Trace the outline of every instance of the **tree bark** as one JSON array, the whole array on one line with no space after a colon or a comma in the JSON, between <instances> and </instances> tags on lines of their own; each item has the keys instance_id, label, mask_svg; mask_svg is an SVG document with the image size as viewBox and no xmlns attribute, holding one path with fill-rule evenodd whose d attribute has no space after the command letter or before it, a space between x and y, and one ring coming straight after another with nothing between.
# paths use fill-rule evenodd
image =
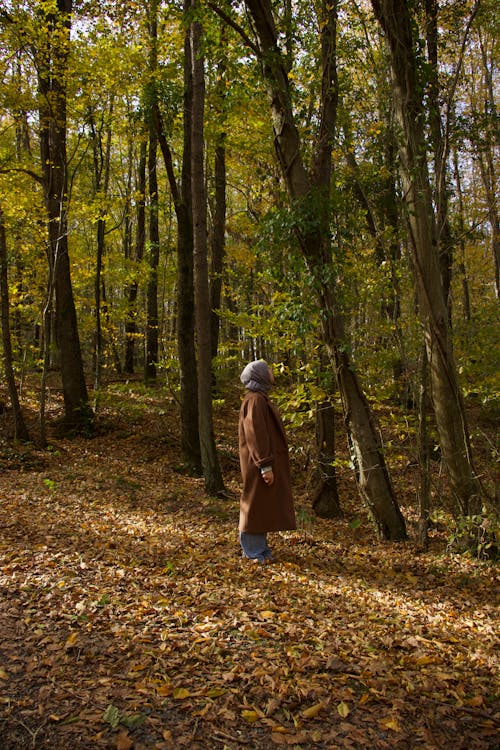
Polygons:
<instances>
[{"instance_id":1,"label":"tree bark","mask_svg":"<svg viewBox=\"0 0 500 750\"><path fill-rule=\"evenodd\" d=\"M140 141L139 159L137 169L136 225L134 255L133 260L137 265L143 260L145 248L146 216L146 179L147 145L146 137L142 137ZM125 327L125 364L124 369L126 373L133 374L135 367L135 347L138 329L137 322L137 298L139 285L137 280L133 279L126 288L127 308Z\"/></svg>"},{"instance_id":2,"label":"tree bark","mask_svg":"<svg viewBox=\"0 0 500 750\"><path fill-rule=\"evenodd\" d=\"M224 102L226 87L226 74L224 62L219 62L218 69L217 85L215 94L219 129L216 137L214 170L215 186L215 200L212 232L211 253L210 302L211 326L211 344L212 358L217 356L219 344L220 326L220 318L219 311L221 303L225 249L226 209L226 135L224 131L226 118Z\"/></svg>"},{"instance_id":3,"label":"tree bark","mask_svg":"<svg viewBox=\"0 0 500 750\"><path fill-rule=\"evenodd\" d=\"M177 344L179 360L180 381L181 450L184 464L191 473L202 474L202 466L199 430L198 385L195 338L194 270L193 265L193 230L191 184L192 81L189 32L187 27L184 44L184 127L182 171L180 189L177 183L174 171L171 151L166 137L160 110L157 101L155 105L154 116L160 147L164 160L177 219ZM185 15L189 10L191 0L185 0Z\"/></svg>"},{"instance_id":4,"label":"tree bark","mask_svg":"<svg viewBox=\"0 0 500 750\"><path fill-rule=\"evenodd\" d=\"M3 354L4 370L14 417L14 440L26 441L30 439L20 404L15 380L12 351L9 314L9 305L7 245L3 211L0 206L0 299Z\"/></svg>"},{"instance_id":5,"label":"tree bark","mask_svg":"<svg viewBox=\"0 0 500 750\"><path fill-rule=\"evenodd\" d=\"M259 44L264 78L266 82L270 101L276 151L288 193L296 213L296 233L298 241L315 282L317 296L322 314L323 339L336 375L342 400L344 417L355 467L358 488L373 518L380 537L386 539L401 540L406 538L405 522L396 501L372 414L350 361L344 320L336 298L336 285L333 273L329 226L329 202L332 162L332 144L335 127L338 91L336 75L336 4L324 2L322 11L321 28L322 63L323 72L321 114L320 126L310 176L304 165L301 140L294 119L290 89L285 62L278 46L277 34L269 0L247 0L247 5L252 15Z\"/></svg>"},{"instance_id":6,"label":"tree bark","mask_svg":"<svg viewBox=\"0 0 500 750\"><path fill-rule=\"evenodd\" d=\"M149 209L148 279L146 294L147 309L146 314L146 336L144 376L147 383L156 380L159 350L158 281L159 251L160 246L158 209L159 211L157 172L157 153L158 139L154 121L154 111L156 99L156 90L155 79L158 67L158 0L149 0L149 42L150 46L149 61L149 74L151 79L147 87L149 103L148 120L149 132L148 167Z\"/></svg>"},{"instance_id":7,"label":"tree bark","mask_svg":"<svg viewBox=\"0 0 500 750\"><path fill-rule=\"evenodd\" d=\"M204 112L205 90L204 63L201 47L202 28L199 21L193 20L190 25L190 55L193 85L192 114L192 187L195 299L198 375L199 430L201 453L206 493L214 495L224 492L224 486L216 449L213 425L212 400L212 368L210 322L210 313L207 235L207 206L204 170ZM193 0L192 9L196 11L196 0Z\"/></svg>"},{"instance_id":8,"label":"tree bark","mask_svg":"<svg viewBox=\"0 0 500 750\"><path fill-rule=\"evenodd\" d=\"M406 0L371 0L374 11L385 33L391 54L395 106L403 136L400 145L400 164L412 253L416 279L417 296L429 362L432 400L443 458L449 473L455 498L461 512L467 514L476 512L481 507L481 491L473 469L465 411L462 395L458 382L447 309L441 279L436 226L426 159L427 149L424 134L424 114L418 78L411 19Z\"/></svg>"},{"instance_id":9,"label":"tree bark","mask_svg":"<svg viewBox=\"0 0 500 750\"><path fill-rule=\"evenodd\" d=\"M65 421L70 428L76 431L87 431L93 423L93 413L89 403L83 365L71 279L68 246L68 225L67 221L68 183L66 145L66 90L67 58L69 53L72 0L57 0L57 12L39 12L44 35L43 48L39 50L38 81L40 100L40 143L44 193L48 222L48 238L49 267L53 273L55 290L56 340L61 354L61 372L65 411Z\"/></svg>"},{"instance_id":10,"label":"tree bark","mask_svg":"<svg viewBox=\"0 0 500 750\"><path fill-rule=\"evenodd\" d=\"M335 518L343 516L338 494L335 465L335 426L334 422L335 414L334 406L331 402L325 401L317 405L316 414L316 444L318 449L319 479L313 493L312 506L317 516L324 518Z\"/></svg>"},{"instance_id":11,"label":"tree bark","mask_svg":"<svg viewBox=\"0 0 500 750\"><path fill-rule=\"evenodd\" d=\"M149 208L149 237L148 260L148 279L146 296L147 302L146 341L145 379L147 383L156 379L159 351L158 283L159 250L160 242L159 232L157 166L157 138L153 123L150 128L148 160Z\"/></svg>"}]
</instances>

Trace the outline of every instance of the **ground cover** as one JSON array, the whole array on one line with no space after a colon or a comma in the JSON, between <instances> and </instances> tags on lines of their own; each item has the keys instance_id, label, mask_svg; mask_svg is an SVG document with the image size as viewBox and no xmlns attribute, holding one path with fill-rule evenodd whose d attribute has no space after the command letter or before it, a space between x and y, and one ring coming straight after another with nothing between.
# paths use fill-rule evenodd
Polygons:
<instances>
[{"instance_id":1,"label":"ground cover","mask_svg":"<svg viewBox=\"0 0 500 750\"><path fill-rule=\"evenodd\" d=\"M120 390L101 411L99 433L92 439L51 438L52 450L2 448L0 490L0 749L52 750L205 748L267 750L279 745L300 748L424 748L473 750L499 747L500 709L498 698L498 576L494 565L450 553L439 530L434 530L429 551L419 553L412 538L407 544L379 544L357 500L349 470L340 470L339 481L346 518L333 521L314 520L310 512L302 451L293 451L300 529L271 539L279 562L262 568L240 559L236 536L239 480L236 447L237 402L219 407L215 417L228 498L206 498L202 481L179 472L176 409L158 393L146 400ZM415 480L407 466L394 477L406 516L411 519Z\"/></svg>"}]
</instances>

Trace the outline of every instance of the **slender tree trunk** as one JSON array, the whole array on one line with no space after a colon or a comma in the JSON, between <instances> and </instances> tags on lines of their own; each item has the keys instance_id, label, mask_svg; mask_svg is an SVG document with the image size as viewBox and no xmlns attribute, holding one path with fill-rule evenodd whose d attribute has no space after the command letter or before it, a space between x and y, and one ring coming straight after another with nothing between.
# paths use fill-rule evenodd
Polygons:
<instances>
[{"instance_id":1,"label":"slender tree trunk","mask_svg":"<svg viewBox=\"0 0 500 750\"><path fill-rule=\"evenodd\" d=\"M425 345L422 350L421 360L420 387L418 414L419 421L418 442L419 469L420 471L418 493L419 506L418 541L421 548L426 550L428 546L428 534L431 506L430 483L430 457L427 410L429 401L429 369Z\"/></svg>"},{"instance_id":2,"label":"slender tree trunk","mask_svg":"<svg viewBox=\"0 0 500 750\"><path fill-rule=\"evenodd\" d=\"M103 346L103 339L101 317L101 295L103 260L105 255L106 207L104 203L107 197L109 185L111 149L111 128L109 122L106 129L105 139L103 139L103 127L97 129L93 113L89 111L89 123L91 131L94 167L94 178L95 182L94 189L95 195L101 203L97 225L96 262L96 267L94 287L96 324L95 339L95 375L94 386L96 397L101 385ZM113 97L109 105L109 119L113 112Z\"/></svg>"},{"instance_id":3,"label":"slender tree trunk","mask_svg":"<svg viewBox=\"0 0 500 750\"><path fill-rule=\"evenodd\" d=\"M192 213L191 176L192 86L192 77L188 23L187 28L184 47L184 134L181 184L179 189L175 176L171 151L166 138L161 115L157 102L154 111L157 132L176 212L178 233L177 243L177 340L180 375L180 386L181 448L184 463L188 471L197 474L203 474L199 430L198 385L195 338L194 270L193 265L193 228ZM184 12L187 17L191 0L185 0Z\"/></svg>"},{"instance_id":4,"label":"slender tree trunk","mask_svg":"<svg viewBox=\"0 0 500 750\"><path fill-rule=\"evenodd\" d=\"M485 111L489 112L492 122L491 131L493 135L491 142L486 144L484 152L478 154L482 178L487 198L488 210L488 217L491 229L491 247L493 256L496 297L500 300L500 219L498 209L498 193L495 160L495 154L500 145L500 130L498 126L498 117L492 70L494 69L494 62L489 63L486 49L482 37L480 37L480 45L486 92Z\"/></svg>"},{"instance_id":5,"label":"slender tree trunk","mask_svg":"<svg viewBox=\"0 0 500 750\"><path fill-rule=\"evenodd\" d=\"M420 96L411 19L406 0L372 0L374 11L386 35L391 54L394 82L393 87L396 109L404 137L400 146L401 170L415 272L418 302L423 325L429 363L432 399L443 458L449 473L456 501L461 512L467 514L480 509L481 493L473 468L463 397L458 382L447 309L443 292L437 246L437 236L426 160L427 148L424 135L424 117L422 101Z\"/></svg>"},{"instance_id":6,"label":"slender tree trunk","mask_svg":"<svg viewBox=\"0 0 500 750\"><path fill-rule=\"evenodd\" d=\"M148 260L147 307L146 340L145 380L150 381L156 379L159 350L158 282L159 248L160 243L159 232L157 166L157 136L152 123L150 131L148 167L149 191L149 237Z\"/></svg>"},{"instance_id":7,"label":"slender tree trunk","mask_svg":"<svg viewBox=\"0 0 500 750\"><path fill-rule=\"evenodd\" d=\"M202 28L199 21L193 20L190 25L191 63L193 86L192 115L192 193L193 215L195 301L198 371L198 388L199 430L202 464L205 480L205 488L208 494L219 494L225 491L215 444L212 408L212 366L210 326L210 313L207 236L207 204L204 171L204 112L205 90L204 63L201 47ZM196 0L193 0L192 10L196 11Z\"/></svg>"},{"instance_id":8,"label":"slender tree trunk","mask_svg":"<svg viewBox=\"0 0 500 750\"><path fill-rule=\"evenodd\" d=\"M438 55L438 0L425 0L426 24L426 37L429 75L428 96L428 103L430 130L434 167L434 199L436 207L436 215L438 250L441 278L444 298L447 308L450 325L452 318L452 304L451 287L453 260L453 242L451 229L449 221L448 198L448 157L449 147L444 137L441 118Z\"/></svg>"},{"instance_id":9,"label":"slender tree trunk","mask_svg":"<svg viewBox=\"0 0 500 750\"><path fill-rule=\"evenodd\" d=\"M457 149L455 148L453 152L454 175L458 202L458 222L460 234L459 238L460 258L458 266L461 277L462 285L463 313L466 323L470 323L472 319L469 285L465 257L465 218L464 203L458 157Z\"/></svg>"},{"instance_id":10,"label":"slender tree trunk","mask_svg":"<svg viewBox=\"0 0 500 750\"><path fill-rule=\"evenodd\" d=\"M137 264L141 262L145 253L146 211L146 174L147 152L147 140L143 137L140 142L140 149L137 173L136 225L135 245L133 261ZM137 280L133 279L128 286L126 291L127 303L127 315L125 325L125 373L134 374L134 366L137 332L137 306L138 284Z\"/></svg>"},{"instance_id":11,"label":"slender tree trunk","mask_svg":"<svg viewBox=\"0 0 500 750\"><path fill-rule=\"evenodd\" d=\"M0 206L0 299L3 354L4 370L14 417L14 440L29 441L29 435L20 404L15 380L12 351L9 314L9 306L7 245L3 211Z\"/></svg>"},{"instance_id":12,"label":"slender tree trunk","mask_svg":"<svg viewBox=\"0 0 500 750\"><path fill-rule=\"evenodd\" d=\"M318 451L319 480L313 492L312 505L317 516L325 518L334 518L342 516L342 511L339 498L336 478L335 461L335 410L332 402L326 401L317 405L316 414L316 443Z\"/></svg>"},{"instance_id":13,"label":"slender tree trunk","mask_svg":"<svg viewBox=\"0 0 500 750\"><path fill-rule=\"evenodd\" d=\"M216 137L214 174L215 178L215 202L211 249L210 311L211 315L211 344L212 358L216 357L218 352L220 329L220 318L219 311L221 303L225 249L226 209L226 137L225 128L226 118L224 102L226 89L226 72L224 62L219 62L218 68L217 89L215 93L219 130Z\"/></svg>"},{"instance_id":14,"label":"slender tree trunk","mask_svg":"<svg viewBox=\"0 0 500 750\"><path fill-rule=\"evenodd\" d=\"M68 198L67 187L68 181L66 147L66 89L67 59L69 51L72 2L68 0L57 0L57 12L41 12L40 20L45 33L45 46L41 53L38 70L38 82L40 98L40 143L44 193L48 220L50 266L54 271L56 331L56 338L61 357L61 372L65 410L65 420L69 428L77 431L88 430L93 421L93 413L89 404L82 359L74 299L71 281L68 242L67 206Z\"/></svg>"},{"instance_id":15,"label":"slender tree trunk","mask_svg":"<svg viewBox=\"0 0 500 750\"><path fill-rule=\"evenodd\" d=\"M149 203L149 221L148 278L146 299L147 303L145 374L146 382L156 380L159 350L158 311L158 283L159 249L160 244L159 231L157 165L157 151L158 139L154 121L154 112L156 100L156 91L155 78L158 68L158 0L149 0L149 42L150 46L149 63L149 73L151 77L151 81L147 88L150 109L148 113L149 131L148 169Z\"/></svg>"},{"instance_id":16,"label":"slender tree trunk","mask_svg":"<svg viewBox=\"0 0 500 750\"><path fill-rule=\"evenodd\" d=\"M367 505L381 538L399 540L406 538L405 523L396 501L384 458L380 440L371 411L349 359L345 324L337 302L334 275L331 271L331 254L329 224L329 203L332 157L332 144L335 126L338 89L336 81L336 3L324 3L320 20L323 70L321 120L311 177L304 166L301 144L293 113L290 88L283 57L279 49L276 29L269 0L248 0L247 4L253 18L259 42L264 77L267 85L271 108L276 151L287 190L297 215L296 232L299 243L314 280L322 317L323 338L338 381L359 491Z\"/></svg>"}]
</instances>

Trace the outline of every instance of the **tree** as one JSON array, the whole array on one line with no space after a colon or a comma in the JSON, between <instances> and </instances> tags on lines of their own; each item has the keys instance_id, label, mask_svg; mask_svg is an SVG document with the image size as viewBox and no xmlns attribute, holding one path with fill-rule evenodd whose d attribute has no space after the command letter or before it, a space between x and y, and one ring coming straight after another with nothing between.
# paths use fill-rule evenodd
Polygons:
<instances>
[{"instance_id":1,"label":"tree","mask_svg":"<svg viewBox=\"0 0 500 750\"><path fill-rule=\"evenodd\" d=\"M384 31L390 51L393 75L394 102L403 136L400 141L400 163L419 307L429 362L432 399L443 457L449 472L455 498L462 513L467 514L477 512L481 506L481 492L473 467L464 403L458 380L447 308L442 286L438 252L438 239L426 158L428 150L424 132L425 115L421 96L422 86L415 54L415 43L412 20L406 0L372 0L373 9Z\"/></svg>"},{"instance_id":2,"label":"tree","mask_svg":"<svg viewBox=\"0 0 500 750\"><path fill-rule=\"evenodd\" d=\"M49 274L54 278L55 298L56 336L61 358L61 371L65 410L65 420L69 428L78 431L87 431L93 420L93 413L89 403L81 353L76 313L71 280L68 241L68 166L66 150L67 107L66 94L66 81L70 40L72 0L57 0L57 4L53 6L42 3L38 4L37 15L39 23L39 45L36 51L38 70L41 166L48 225L48 249Z\"/></svg>"},{"instance_id":3,"label":"tree","mask_svg":"<svg viewBox=\"0 0 500 750\"><path fill-rule=\"evenodd\" d=\"M258 51L271 105L276 150L284 181L296 215L296 232L298 241L314 280L322 317L323 338L339 384L346 426L359 489L375 522L379 535L384 539L400 540L406 538L405 522L396 501L373 416L356 374L351 366L344 318L338 302L332 262L329 225L329 202L332 162L332 148L336 117L338 93L336 75L336 35L337 7L335 3L322 3L319 25L321 30L321 64L322 76L319 124L310 173L305 168L301 141L294 117L286 62L280 49L270 2L266 0L248 0L247 4L252 15L258 40Z\"/></svg>"},{"instance_id":4,"label":"tree","mask_svg":"<svg viewBox=\"0 0 500 750\"><path fill-rule=\"evenodd\" d=\"M29 441L29 435L20 405L15 379L13 363L12 350L10 331L9 308L8 277L8 260L6 235L2 208L0 206L0 301L2 336L4 370L7 382L14 418L14 440Z\"/></svg>"},{"instance_id":5,"label":"tree","mask_svg":"<svg viewBox=\"0 0 500 750\"><path fill-rule=\"evenodd\" d=\"M180 394L181 449L184 464L188 470L198 474L202 474L202 464L200 444L198 398L198 380L195 341L195 310L194 287L193 247L192 180L192 104L193 92L190 44L190 31L187 19L190 7L190 0L184 0L184 14L186 21L186 30L184 38L183 71L183 143L180 186L175 175L172 153L166 135L166 128L157 96L155 100L154 117L161 151L163 156L177 221L177 348L179 360Z\"/></svg>"},{"instance_id":6,"label":"tree","mask_svg":"<svg viewBox=\"0 0 500 750\"><path fill-rule=\"evenodd\" d=\"M212 360L208 264L207 229L207 205L204 170L204 119L205 85L204 62L201 45L202 33L202 24L195 17L190 23L190 55L193 89L191 118L192 122L191 138L192 188L195 300L198 372L198 399L200 444L206 491L210 494L221 494L225 489L216 450L213 426L212 401ZM197 1L193 0L191 7L192 11L197 11Z\"/></svg>"}]
</instances>

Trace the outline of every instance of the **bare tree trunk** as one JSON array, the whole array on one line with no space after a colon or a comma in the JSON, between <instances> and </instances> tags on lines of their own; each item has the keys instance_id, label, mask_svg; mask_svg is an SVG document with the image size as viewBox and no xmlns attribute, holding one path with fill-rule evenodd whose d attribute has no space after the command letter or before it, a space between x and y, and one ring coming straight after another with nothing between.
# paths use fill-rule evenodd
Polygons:
<instances>
[{"instance_id":1,"label":"bare tree trunk","mask_svg":"<svg viewBox=\"0 0 500 750\"><path fill-rule=\"evenodd\" d=\"M137 170L137 191L138 195L136 201L136 228L134 258L135 263L140 263L144 255L146 223L145 219L146 201L145 195L146 191L146 177L147 143L145 138L141 138L139 160ZM135 345L138 331L137 321L137 308L138 282L134 278L129 284L126 290L127 306L127 313L125 325L125 373L134 374Z\"/></svg>"},{"instance_id":2,"label":"bare tree trunk","mask_svg":"<svg viewBox=\"0 0 500 750\"><path fill-rule=\"evenodd\" d=\"M430 474L429 470L430 458L427 411L429 400L428 386L429 382L429 372L426 348L423 346L421 358L420 387L418 415L419 420L418 443L419 469L420 473L418 492L419 507L418 540L420 547L425 550L428 548L428 534L430 514Z\"/></svg>"},{"instance_id":3,"label":"bare tree trunk","mask_svg":"<svg viewBox=\"0 0 500 750\"><path fill-rule=\"evenodd\" d=\"M199 428L201 455L207 493L214 495L224 492L224 485L218 459L214 436L212 406L212 371L209 287L207 249L207 207L204 172L204 112L205 90L204 63L201 47L202 26L197 20L193 20L190 25L191 63L193 86L192 115L192 193L193 217L195 301L198 369L198 388ZM192 9L196 12L196 0L193 0Z\"/></svg>"},{"instance_id":4,"label":"bare tree trunk","mask_svg":"<svg viewBox=\"0 0 500 750\"><path fill-rule=\"evenodd\" d=\"M159 218L158 213L159 207L157 173L157 151L158 139L154 121L154 111L156 95L156 87L154 81L158 67L158 55L157 51L158 39L158 0L149 0L149 42L150 46L149 63L149 70L151 81L148 87L150 102L150 109L148 113L149 133L148 168L149 204L149 238L148 261L148 278L146 298L147 306L145 359L144 375L146 382L156 380L159 350L158 280L159 252L160 239L159 234Z\"/></svg>"},{"instance_id":5,"label":"bare tree trunk","mask_svg":"<svg viewBox=\"0 0 500 750\"><path fill-rule=\"evenodd\" d=\"M476 512L481 506L481 490L473 469L465 409L457 375L447 308L443 292L437 246L437 233L426 161L427 147L424 135L424 114L418 79L411 20L406 0L372 0L374 11L386 35L391 54L394 83L393 88L396 109L404 137L400 146L401 170L416 280L417 294L429 362L432 399L443 457L449 473L455 498L461 512L465 514Z\"/></svg>"},{"instance_id":6,"label":"bare tree trunk","mask_svg":"<svg viewBox=\"0 0 500 750\"><path fill-rule=\"evenodd\" d=\"M195 322L192 201L191 189L192 177L191 159L192 103L192 76L190 52L189 29L187 27L184 44L184 132L181 183L179 189L174 172L172 154L166 138L160 110L156 101L154 113L160 147L164 160L177 218L177 343L179 360L180 378L181 449L184 463L189 471L196 474L202 474L202 467L199 429L198 382L195 343ZM185 0L184 13L188 14L191 0Z\"/></svg>"},{"instance_id":7,"label":"bare tree trunk","mask_svg":"<svg viewBox=\"0 0 500 750\"><path fill-rule=\"evenodd\" d=\"M219 311L221 304L221 299L225 250L226 210L226 135L224 131L226 119L224 104L226 85L225 63L220 61L218 68L217 89L215 93L219 128L216 138L214 175L215 181L215 200L211 247L210 309L211 315L211 342L212 358L217 357L219 343L220 327L220 318Z\"/></svg>"},{"instance_id":8,"label":"bare tree trunk","mask_svg":"<svg viewBox=\"0 0 500 750\"><path fill-rule=\"evenodd\" d=\"M56 332L57 342L61 356L61 373L67 426L76 431L87 431L93 423L93 413L89 403L83 367L75 306L71 280L68 247L68 229L67 218L68 186L66 143L66 89L67 59L69 51L72 2L68 0L57 0L56 11L41 12L40 20L45 32L45 46L40 52L38 71L38 82L40 97L40 144L44 191L48 222L49 246L49 266L54 271Z\"/></svg>"},{"instance_id":9,"label":"bare tree trunk","mask_svg":"<svg viewBox=\"0 0 500 750\"><path fill-rule=\"evenodd\" d=\"M498 209L498 199L497 178L495 164L495 149L500 145L499 140L498 116L497 112L492 70L494 66L494 62L489 63L486 49L482 38L480 38L480 45L487 96L487 102L484 109L491 113L493 124L491 131L497 137L485 146L484 153L478 154L484 188L486 192L488 207L488 217L491 229L491 244L494 266L496 297L500 300L500 221Z\"/></svg>"},{"instance_id":10,"label":"bare tree trunk","mask_svg":"<svg viewBox=\"0 0 500 750\"><path fill-rule=\"evenodd\" d=\"M337 486L335 464L335 411L332 402L325 401L317 405L316 412L316 443L318 451L319 479L313 493L312 506L317 516L324 518L334 518L342 516L342 511L339 498Z\"/></svg>"},{"instance_id":11,"label":"bare tree trunk","mask_svg":"<svg viewBox=\"0 0 500 750\"><path fill-rule=\"evenodd\" d=\"M95 299L96 330L95 355L95 374L94 387L96 400L101 384L103 345L103 339L101 317L101 299L102 271L105 252L106 217L107 211L104 203L108 194L110 171L111 145L111 128L110 121L113 111L113 96L109 104L109 119L103 135L104 123L97 129L93 111L89 112L89 123L91 132L94 167L94 177L95 181L94 190L95 195L101 203L97 225L96 267L94 287Z\"/></svg>"},{"instance_id":12,"label":"bare tree trunk","mask_svg":"<svg viewBox=\"0 0 500 750\"><path fill-rule=\"evenodd\" d=\"M3 212L0 206L0 299L3 354L4 370L14 417L14 440L29 441L29 435L20 405L15 379L13 363L9 315L9 302L8 279L7 246Z\"/></svg>"},{"instance_id":13,"label":"bare tree trunk","mask_svg":"<svg viewBox=\"0 0 500 750\"><path fill-rule=\"evenodd\" d=\"M452 305L451 286L453 259L453 239L449 221L448 196L449 189L448 180L448 156L449 148L447 140L443 136L441 116L438 58L438 0L425 0L426 26L426 37L429 77L428 95L429 99L429 118L434 167L434 199L436 207L436 217L438 249L442 287L450 324L452 319Z\"/></svg>"},{"instance_id":14,"label":"bare tree trunk","mask_svg":"<svg viewBox=\"0 0 500 750\"><path fill-rule=\"evenodd\" d=\"M370 409L349 359L345 323L337 301L334 275L331 271L332 263L329 226L329 203L332 157L332 144L335 127L338 91L336 72L336 3L323 3L320 20L323 70L321 116L320 126L310 177L304 165L301 142L294 118L286 64L278 45L278 38L269 0L248 0L247 4L253 18L259 43L262 66L270 100L276 151L288 193L296 213L296 232L299 243L314 280L322 317L323 339L338 381L359 491L371 514L381 538L395 540L406 539L406 530L404 520L396 501L384 458L379 435Z\"/></svg>"},{"instance_id":15,"label":"bare tree trunk","mask_svg":"<svg viewBox=\"0 0 500 750\"><path fill-rule=\"evenodd\" d=\"M152 124L150 130L148 168L149 192L149 235L147 300L146 343L145 376L146 382L156 379L159 349L158 283L159 249L160 242L159 233L157 167L156 163L157 155L157 135Z\"/></svg>"}]
</instances>

